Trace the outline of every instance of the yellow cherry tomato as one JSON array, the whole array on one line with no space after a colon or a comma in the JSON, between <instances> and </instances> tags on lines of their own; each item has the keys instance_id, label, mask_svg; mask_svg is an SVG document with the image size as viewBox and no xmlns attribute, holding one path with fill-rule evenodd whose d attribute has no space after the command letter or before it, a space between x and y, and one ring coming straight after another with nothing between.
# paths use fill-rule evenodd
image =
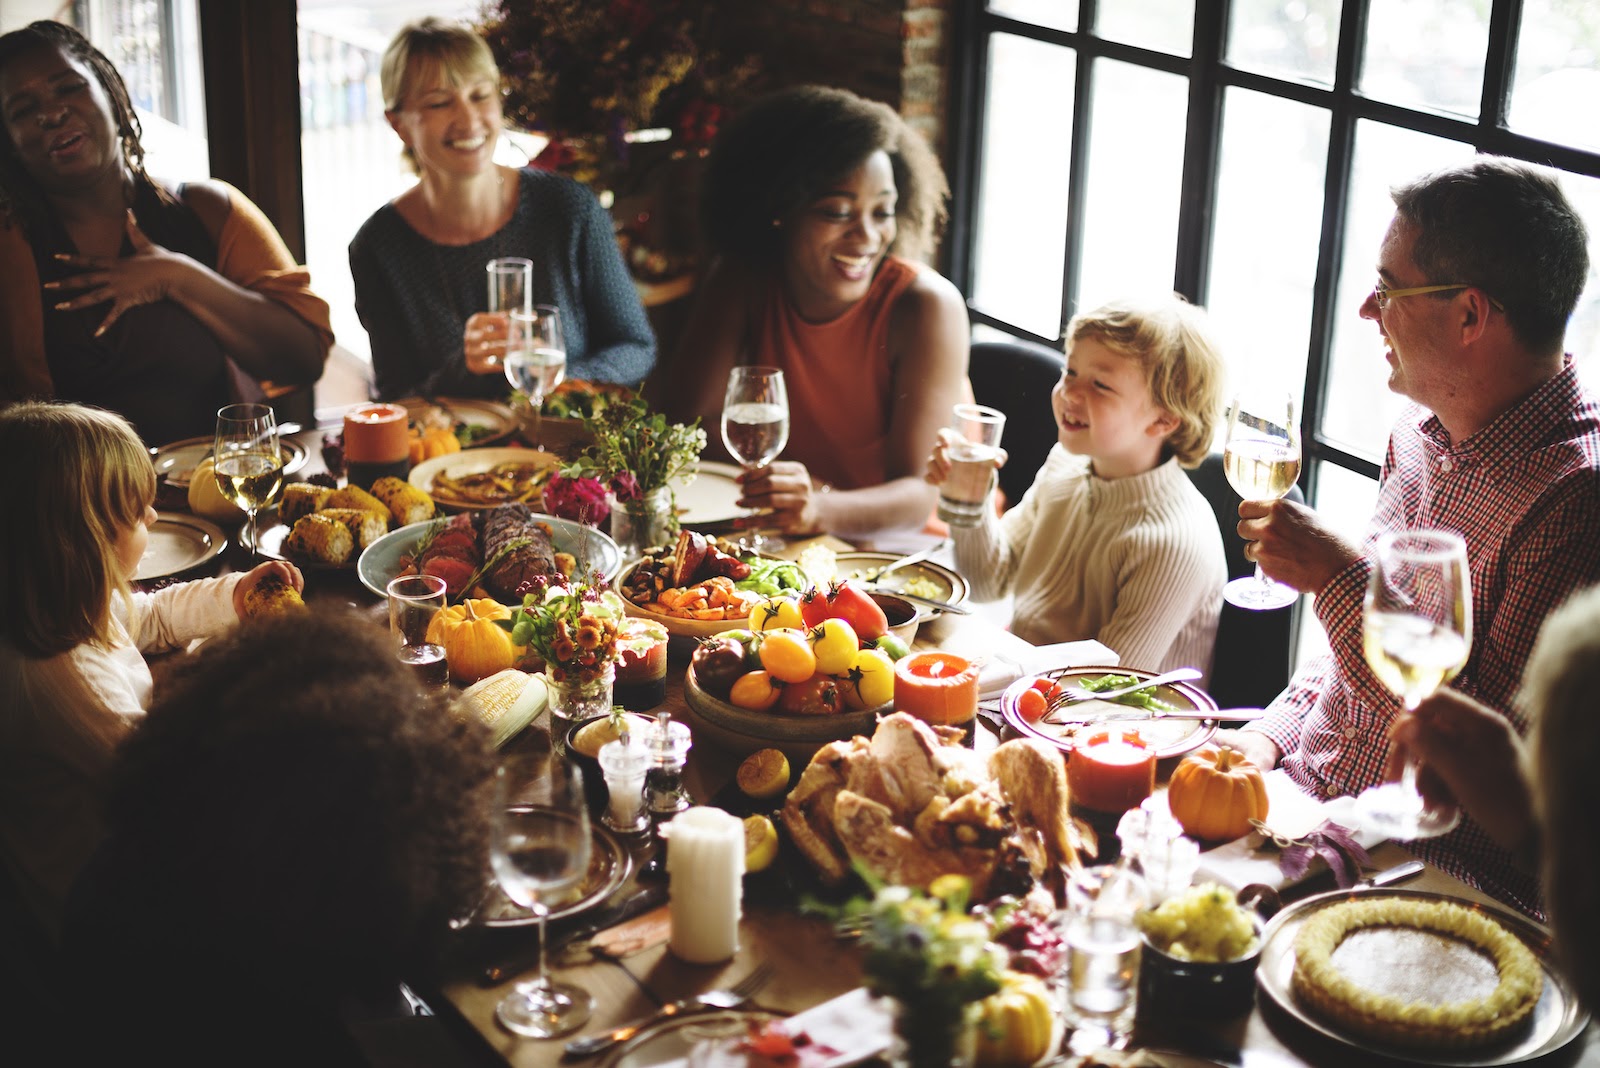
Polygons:
<instances>
[{"instance_id":1,"label":"yellow cherry tomato","mask_svg":"<svg viewBox=\"0 0 1600 1068\"><path fill-rule=\"evenodd\" d=\"M790 597L772 599L758 603L752 608L749 619L750 629L760 632L776 629L804 629L805 625L797 599Z\"/></svg>"},{"instance_id":2,"label":"yellow cherry tomato","mask_svg":"<svg viewBox=\"0 0 1600 1068\"><path fill-rule=\"evenodd\" d=\"M866 648L859 651L842 685L845 701L850 708L858 710L878 707L894 700L894 665L889 655L875 648Z\"/></svg>"},{"instance_id":3,"label":"yellow cherry tomato","mask_svg":"<svg viewBox=\"0 0 1600 1068\"><path fill-rule=\"evenodd\" d=\"M780 629L767 631L759 650L759 655L762 667L774 677L784 682L797 683L807 681L817 670L817 659L806 639L805 632L797 630Z\"/></svg>"},{"instance_id":4,"label":"yellow cherry tomato","mask_svg":"<svg viewBox=\"0 0 1600 1068\"><path fill-rule=\"evenodd\" d=\"M745 674L735 681L730 691L729 701L736 706L749 710L764 711L774 707L783 689L766 671L754 671Z\"/></svg>"},{"instance_id":5,"label":"yellow cherry tomato","mask_svg":"<svg viewBox=\"0 0 1600 1068\"><path fill-rule=\"evenodd\" d=\"M853 627L842 618L830 618L824 620L808 632L809 641L816 658L816 670L824 674L837 675L847 672L855 661L860 645Z\"/></svg>"}]
</instances>

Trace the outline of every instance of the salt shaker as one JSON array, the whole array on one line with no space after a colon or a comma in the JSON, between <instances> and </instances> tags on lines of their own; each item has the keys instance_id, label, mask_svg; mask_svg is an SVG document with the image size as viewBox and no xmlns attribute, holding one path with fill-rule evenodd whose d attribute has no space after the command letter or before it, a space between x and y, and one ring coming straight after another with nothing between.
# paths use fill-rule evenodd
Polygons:
<instances>
[{"instance_id":1,"label":"salt shaker","mask_svg":"<svg viewBox=\"0 0 1600 1068\"><path fill-rule=\"evenodd\" d=\"M663 828L668 836L669 911L671 926L669 950L688 963L712 963L728 960L737 952L745 852L743 823L739 818L711 806L695 806L684 811Z\"/></svg>"},{"instance_id":2,"label":"salt shaker","mask_svg":"<svg viewBox=\"0 0 1600 1068\"><path fill-rule=\"evenodd\" d=\"M646 796L650 816L658 822L668 820L689 807L690 803L682 782L683 770L691 744L691 734L687 725L673 721L669 712L661 711L657 716L654 724L645 732L651 753L651 766L646 779Z\"/></svg>"},{"instance_id":3,"label":"salt shaker","mask_svg":"<svg viewBox=\"0 0 1600 1068\"><path fill-rule=\"evenodd\" d=\"M601 747L597 758L604 775L609 794L609 805L601 821L608 827L621 833L633 833L648 829L649 820L644 809L644 788L647 773L651 766L652 756L646 741L625 731L621 737Z\"/></svg>"}]
</instances>

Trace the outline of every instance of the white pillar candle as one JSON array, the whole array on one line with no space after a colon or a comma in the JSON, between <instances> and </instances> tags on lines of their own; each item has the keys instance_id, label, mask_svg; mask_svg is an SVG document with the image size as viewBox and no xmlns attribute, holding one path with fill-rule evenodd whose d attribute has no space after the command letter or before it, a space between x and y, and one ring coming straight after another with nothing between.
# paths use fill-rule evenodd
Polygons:
<instances>
[{"instance_id":1,"label":"white pillar candle","mask_svg":"<svg viewBox=\"0 0 1600 1068\"><path fill-rule=\"evenodd\" d=\"M677 957L691 963L713 963L729 959L737 952L745 851L742 821L720 809L704 806L691 807L668 824L667 869L669 876L670 949Z\"/></svg>"}]
</instances>

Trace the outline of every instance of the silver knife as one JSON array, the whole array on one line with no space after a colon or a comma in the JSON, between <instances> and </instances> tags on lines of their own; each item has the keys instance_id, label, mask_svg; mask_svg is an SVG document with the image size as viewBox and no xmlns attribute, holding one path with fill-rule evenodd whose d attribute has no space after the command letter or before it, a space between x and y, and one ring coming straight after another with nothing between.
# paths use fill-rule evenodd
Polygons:
<instances>
[{"instance_id":1,"label":"silver knife","mask_svg":"<svg viewBox=\"0 0 1600 1068\"><path fill-rule=\"evenodd\" d=\"M1412 859L1401 863L1358 881L1355 885L1354 889L1370 889L1379 888L1407 880L1420 874L1425 870L1426 866L1421 860Z\"/></svg>"},{"instance_id":2,"label":"silver knife","mask_svg":"<svg viewBox=\"0 0 1600 1068\"><path fill-rule=\"evenodd\" d=\"M1250 721L1261 718L1265 710L1254 708L1205 709L1205 708L1164 710L1130 709L1125 712L1111 712L1081 716L1059 715L1049 721L1054 724L1088 725L1135 720L1214 720L1234 722Z\"/></svg>"}]
</instances>

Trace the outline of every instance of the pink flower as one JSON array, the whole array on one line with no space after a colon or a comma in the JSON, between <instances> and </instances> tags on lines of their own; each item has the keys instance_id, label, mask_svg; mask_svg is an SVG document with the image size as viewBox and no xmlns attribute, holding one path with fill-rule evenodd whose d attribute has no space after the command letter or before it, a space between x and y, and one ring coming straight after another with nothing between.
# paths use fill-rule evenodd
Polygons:
<instances>
[{"instance_id":1,"label":"pink flower","mask_svg":"<svg viewBox=\"0 0 1600 1068\"><path fill-rule=\"evenodd\" d=\"M612 478L611 489L618 501L627 501L637 499L642 495L639 484L632 472L625 471Z\"/></svg>"},{"instance_id":2,"label":"pink flower","mask_svg":"<svg viewBox=\"0 0 1600 1068\"><path fill-rule=\"evenodd\" d=\"M606 521L609 515L605 486L598 480L590 477L571 479L556 475L546 484L543 493L544 511L559 517L597 527Z\"/></svg>"}]
</instances>

